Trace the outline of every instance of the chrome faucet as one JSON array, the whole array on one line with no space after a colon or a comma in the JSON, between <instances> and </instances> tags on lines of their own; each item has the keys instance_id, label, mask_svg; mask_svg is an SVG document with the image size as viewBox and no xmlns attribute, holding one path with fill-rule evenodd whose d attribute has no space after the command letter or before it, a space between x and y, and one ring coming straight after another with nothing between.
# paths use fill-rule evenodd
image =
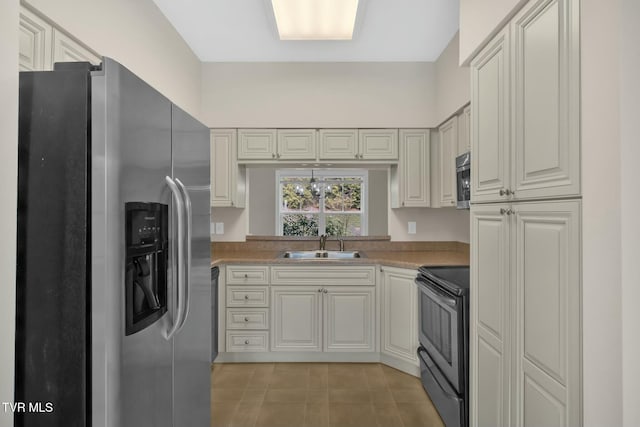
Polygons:
<instances>
[{"instance_id":1,"label":"chrome faucet","mask_svg":"<svg viewBox=\"0 0 640 427\"><path fill-rule=\"evenodd\" d=\"M339 249L340 251L344 251L345 250L344 243L344 239L340 238L342 239L339 239Z\"/></svg>"},{"instance_id":2,"label":"chrome faucet","mask_svg":"<svg viewBox=\"0 0 640 427\"><path fill-rule=\"evenodd\" d=\"M325 251L325 250L327 235L323 234L324 235L320 235L319 250L321 251Z\"/></svg>"}]
</instances>

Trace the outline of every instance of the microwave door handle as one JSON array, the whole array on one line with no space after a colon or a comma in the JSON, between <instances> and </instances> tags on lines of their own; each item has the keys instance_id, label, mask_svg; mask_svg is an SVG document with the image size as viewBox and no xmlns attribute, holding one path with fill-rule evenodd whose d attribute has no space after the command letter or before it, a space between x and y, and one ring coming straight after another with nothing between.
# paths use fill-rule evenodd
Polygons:
<instances>
[{"instance_id":1,"label":"microwave door handle","mask_svg":"<svg viewBox=\"0 0 640 427\"><path fill-rule=\"evenodd\" d=\"M192 242L192 205L190 197L184 184L176 177L175 181L182 194L184 202L183 209L184 207L184 221L186 230L184 243L185 247L185 256L183 260L183 268L185 280L183 284L184 288L184 301L183 314L180 322L178 331L182 329L189 313L191 288Z\"/></svg>"},{"instance_id":2,"label":"microwave door handle","mask_svg":"<svg viewBox=\"0 0 640 427\"><path fill-rule=\"evenodd\" d=\"M432 370L432 367L436 368L435 364L424 348L418 347L417 353L419 358L423 360L427 369L444 394L449 398L459 400L460 398L453 390L451 386L448 383L444 384L440 381L440 375ZM424 356L421 355L424 354Z\"/></svg>"},{"instance_id":3,"label":"microwave door handle","mask_svg":"<svg viewBox=\"0 0 640 427\"><path fill-rule=\"evenodd\" d=\"M184 255L184 205L181 193L176 184L171 177L167 176L165 178L167 185L171 191L176 208L176 217L173 222L177 225L176 254L177 255L174 259L173 267L177 272L176 276L177 294L177 300L175 306L175 316L173 319L172 325L166 333L165 340L170 340L175 334L179 328L181 320L183 316L183 310L184 292L183 279L184 271L182 267Z\"/></svg>"}]
</instances>

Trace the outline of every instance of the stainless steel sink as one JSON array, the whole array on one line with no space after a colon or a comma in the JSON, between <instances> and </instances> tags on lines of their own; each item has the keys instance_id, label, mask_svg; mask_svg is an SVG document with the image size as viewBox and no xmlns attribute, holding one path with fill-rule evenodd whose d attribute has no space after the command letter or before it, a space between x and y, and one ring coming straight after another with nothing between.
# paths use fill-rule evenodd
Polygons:
<instances>
[{"instance_id":1,"label":"stainless steel sink","mask_svg":"<svg viewBox=\"0 0 640 427\"><path fill-rule=\"evenodd\" d=\"M288 251L284 252L282 256L283 258L298 259L348 259L361 258L362 254L358 251L324 251L316 250L314 251Z\"/></svg>"}]
</instances>

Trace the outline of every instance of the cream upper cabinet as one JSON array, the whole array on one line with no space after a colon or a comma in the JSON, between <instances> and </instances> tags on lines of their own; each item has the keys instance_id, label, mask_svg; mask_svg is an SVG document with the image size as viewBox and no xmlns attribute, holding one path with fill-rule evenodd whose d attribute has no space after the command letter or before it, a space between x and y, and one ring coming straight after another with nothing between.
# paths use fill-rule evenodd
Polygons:
<instances>
[{"instance_id":1,"label":"cream upper cabinet","mask_svg":"<svg viewBox=\"0 0 640 427\"><path fill-rule=\"evenodd\" d=\"M277 129L277 149L276 158L280 160L316 160L316 147L317 131L314 129Z\"/></svg>"},{"instance_id":2,"label":"cream upper cabinet","mask_svg":"<svg viewBox=\"0 0 640 427\"><path fill-rule=\"evenodd\" d=\"M271 288L271 310L272 316L271 351L322 351L322 298L323 294L321 288L306 286L278 286Z\"/></svg>"},{"instance_id":3,"label":"cream upper cabinet","mask_svg":"<svg viewBox=\"0 0 640 427\"><path fill-rule=\"evenodd\" d=\"M579 51L579 5L577 0L538 0L529 2L471 63L472 85L472 202L483 202L567 197L580 196L580 130L579 107L580 98Z\"/></svg>"},{"instance_id":4,"label":"cream upper cabinet","mask_svg":"<svg viewBox=\"0 0 640 427\"><path fill-rule=\"evenodd\" d=\"M101 58L58 29L53 29L53 62L82 62L87 61L94 65L97 65L101 63Z\"/></svg>"},{"instance_id":5,"label":"cream upper cabinet","mask_svg":"<svg viewBox=\"0 0 640 427\"><path fill-rule=\"evenodd\" d=\"M470 260L471 264L470 345L470 397L471 425L475 427L490 426L510 426L511 360L511 326L512 286L510 286L510 217L504 213L509 205L471 205L471 249Z\"/></svg>"},{"instance_id":6,"label":"cream upper cabinet","mask_svg":"<svg viewBox=\"0 0 640 427\"><path fill-rule=\"evenodd\" d=\"M471 110L470 106L466 106L463 110L458 116L458 142L457 155L460 155L470 151L471 149L471 134L470 130L471 120Z\"/></svg>"},{"instance_id":7,"label":"cream upper cabinet","mask_svg":"<svg viewBox=\"0 0 640 427\"><path fill-rule=\"evenodd\" d=\"M277 158L277 129L238 129L238 149L237 156L238 160L272 160Z\"/></svg>"},{"instance_id":8,"label":"cream upper cabinet","mask_svg":"<svg viewBox=\"0 0 640 427\"><path fill-rule=\"evenodd\" d=\"M511 36L514 54L512 59L513 67L514 108L512 117L515 170L511 185L517 199L529 199L545 197L575 196L580 194L580 135L579 104L580 100L579 11L578 0L543 0L532 2L513 18L511 26Z\"/></svg>"},{"instance_id":9,"label":"cream upper cabinet","mask_svg":"<svg viewBox=\"0 0 640 427\"><path fill-rule=\"evenodd\" d=\"M509 196L504 192L510 187L510 149L509 140L510 118L509 77L510 58L509 33L507 28L496 36L474 59L471 64L472 88L471 119L471 143L472 147L471 166L471 202L480 202L508 200Z\"/></svg>"},{"instance_id":10,"label":"cream upper cabinet","mask_svg":"<svg viewBox=\"0 0 640 427\"><path fill-rule=\"evenodd\" d=\"M326 286L322 291L323 295L324 321L323 327L324 331L324 352L373 352L375 348L375 287Z\"/></svg>"},{"instance_id":11,"label":"cream upper cabinet","mask_svg":"<svg viewBox=\"0 0 640 427\"><path fill-rule=\"evenodd\" d=\"M471 320L470 324L471 420L475 426L581 425L581 384L580 243L580 200L482 205L473 205L471 209Z\"/></svg>"},{"instance_id":12,"label":"cream upper cabinet","mask_svg":"<svg viewBox=\"0 0 640 427\"><path fill-rule=\"evenodd\" d=\"M19 71L45 71L52 70L55 62L71 62L86 61L96 65L101 64L101 58L96 54L65 33L61 29L50 23L26 7L21 7L19 25Z\"/></svg>"},{"instance_id":13,"label":"cream upper cabinet","mask_svg":"<svg viewBox=\"0 0 640 427\"><path fill-rule=\"evenodd\" d=\"M211 206L216 207L237 207L241 208L245 206L245 196L244 191L246 176L244 166L238 166L236 159L237 145L237 135L235 129L212 129L211 134Z\"/></svg>"},{"instance_id":14,"label":"cream upper cabinet","mask_svg":"<svg viewBox=\"0 0 640 427\"><path fill-rule=\"evenodd\" d=\"M357 129L319 129L319 149L318 156L320 160L351 160L359 158L358 139L358 133Z\"/></svg>"},{"instance_id":15,"label":"cream upper cabinet","mask_svg":"<svg viewBox=\"0 0 640 427\"><path fill-rule=\"evenodd\" d=\"M415 283L416 271L396 268L383 267L381 277L381 306L381 327L382 331L381 350L384 354L410 363L419 366L416 350L418 346L418 290Z\"/></svg>"},{"instance_id":16,"label":"cream upper cabinet","mask_svg":"<svg viewBox=\"0 0 640 427\"><path fill-rule=\"evenodd\" d=\"M21 6L19 20L19 67L20 71L43 71L52 69L52 43L53 27L44 20L24 7Z\"/></svg>"},{"instance_id":17,"label":"cream upper cabinet","mask_svg":"<svg viewBox=\"0 0 640 427\"><path fill-rule=\"evenodd\" d=\"M366 160L398 160L398 129L359 129L358 135L359 139L359 158Z\"/></svg>"},{"instance_id":18,"label":"cream upper cabinet","mask_svg":"<svg viewBox=\"0 0 640 427\"><path fill-rule=\"evenodd\" d=\"M440 166L439 171L440 202L441 206L455 206L457 194L456 185L456 180L455 159L458 145L457 132L457 117L453 117L439 128L439 162Z\"/></svg>"},{"instance_id":19,"label":"cream upper cabinet","mask_svg":"<svg viewBox=\"0 0 640 427\"><path fill-rule=\"evenodd\" d=\"M400 153L398 165L391 170L391 208L408 207L430 207L430 133L428 129L400 129L399 133L400 145L399 149Z\"/></svg>"}]
</instances>

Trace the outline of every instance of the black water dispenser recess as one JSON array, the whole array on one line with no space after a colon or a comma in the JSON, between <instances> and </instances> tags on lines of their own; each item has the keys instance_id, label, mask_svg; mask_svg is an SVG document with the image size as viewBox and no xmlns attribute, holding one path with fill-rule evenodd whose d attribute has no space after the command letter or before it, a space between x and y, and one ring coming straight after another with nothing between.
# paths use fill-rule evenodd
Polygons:
<instances>
[{"instance_id":1,"label":"black water dispenser recess","mask_svg":"<svg viewBox=\"0 0 640 427\"><path fill-rule=\"evenodd\" d=\"M125 318L125 335L131 335L147 327L160 318L167 310L168 250L168 206L164 204L136 202L129 202L125 204L126 220L126 259L125 292L126 309Z\"/></svg>"}]
</instances>

